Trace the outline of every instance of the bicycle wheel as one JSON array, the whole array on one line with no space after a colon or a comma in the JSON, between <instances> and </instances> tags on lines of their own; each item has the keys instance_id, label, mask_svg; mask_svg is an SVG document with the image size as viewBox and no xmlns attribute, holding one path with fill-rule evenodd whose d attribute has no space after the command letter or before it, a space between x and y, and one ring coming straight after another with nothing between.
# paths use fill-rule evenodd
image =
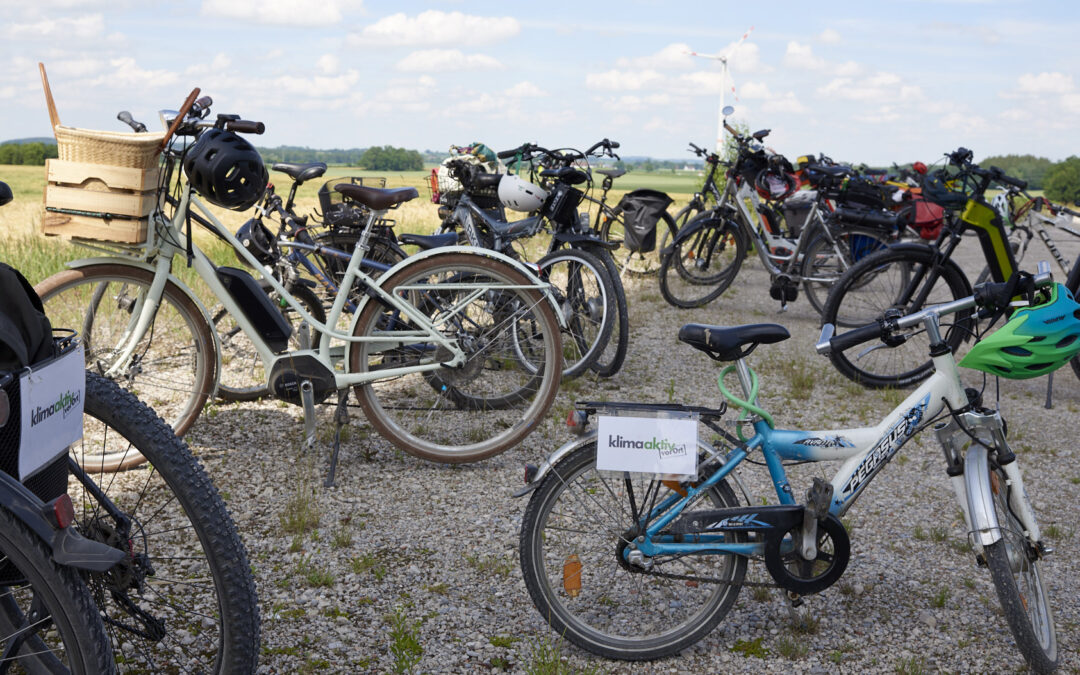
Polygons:
<instances>
[{"instance_id":1,"label":"bicycle wheel","mask_svg":"<svg viewBox=\"0 0 1080 675\"><path fill-rule=\"evenodd\" d=\"M1066 287L1070 290L1075 298L1080 298L1080 257L1073 264L1065 283ZM1077 356L1070 362L1075 376L1080 380L1080 356Z\"/></svg>"},{"instance_id":2,"label":"bicycle wheel","mask_svg":"<svg viewBox=\"0 0 1080 675\"><path fill-rule=\"evenodd\" d=\"M567 325L567 333L562 341L563 359L562 377L570 378L579 376L591 367L607 347L618 313L613 284L602 262L589 252L577 249L563 249L548 254L538 261L541 279L552 284Z\"/></svg>"},{"instance_id":3,"label":"bicycle wheel","mask_svg":"<svg viewBox=\"0 0 1080 675\"><path fill-rule=\"evenodd\" d=\"M932 248L917 243L891 247L866 257L847 270L833 286L822 313L822 322L841 327L861 326L882 318L887 310L897 310L901 316L918 311L928 306L968 296L972 291L965 275L951 259L941 260ZM835 367L848 378L871 388L912 386L933 373L933 364L929 357L929 341L923 330L907 333L905 342L891 347L876 341L868 345L858 345L846 351L832 351L830 357ZM972 331L974 323L970 309L954 315L953 327L946 332L946 342L955 350Z\"/></svg>"},{"instance_id":4,"label":"bicycle wheel","mask_svg":"<svg viewBox=\"0 0 1080 675\"><path fill-rule=\"evenodd\" d=\"M52 673L114 673L115 668L107 637L92 596L75 569L60 566L53 562L52 553L35 534L5 507L0 512L0 651L0 668L3 672Z\"/></svg>"},{"instance_id":5,"label":"bicycle wheel","mask_svg":"<svg viewBox=\"0 0 1080 675\"><path fill-rule=\"evenodd\" d=\"M984 553L1005 617L1019 649L1034 672L1049 673L1057 668L1058 654L1055 628L1047 592L1042 581L1038 556L1025 534L1025 529L1009 505L1012 486L1000 466L990 461L990 492L1002 536L997 542L984 547ZM1027 496L1019 496L1026 501Z\"/></svg>"},{"instance_id":6,"label":"bicycle wheel","mask_svg":"<svg viewBox=\"0 0 1080 675\"><path fill-rule=\"evenodd\" d=\"M162 415L178 435L183 435L197 419L214 386L217 364L212 329L196 303L173 283L167 283L151 326L137 346L130 360L114 378L125 388L134 392ZM108 371L120 355L118 349L137 318L153 279L153 273L140 268L116 264L95 264L58 273L39 283L35 288L53 325L77 330L84 341L88 369L100 373ZM138 464L138 457L131 457L132 463Z\"/></svg>"},{"instance_id":7,"label":"bicycle wheel","mask_svg":"<svg viewBox=\"0 0 1080 675\"><path fill-rule=\"evenodd\" d=\"M734 604L746 571L746 557L720 554L707 554L653 558L649 569L630 563L623 556L624 549L637 536L631 505L658 504L671 492L651 481L652 476L596 471L596 442L577 449L560 461L534 492L524 513L520 539L520 561L526 586L536 607L555 632L588 651L605 657L632 660L656 659L674 654L700 640L721 621ZM733 507L738 505L735 494L724 480L706 492L709 497L687 507L683 518L694 509ZM655 499L645 496L650 485L661 492ZM735 539L744 542L745 534Z\"/></svg>"},{"instance_id":8,"label":"bicycle wheel","mask_svg":"<svg viewBox=\"0 0 1080 675\"><path fill-rule=\"evenodd\" d=\"M357 396L367 418L383 437L405 452L434 461L447 462L476 461L504 451L528 435L548 411L557 392L562 366L559 324L543 292L528 287L532 282L514 267L481 254L448 252L415 261L383 281L379 286L397 295L408 294L410 302L430 319L431 324L466 353L466 362L457 367L445 367L423 373L400 374L356 387ZM449 351L422 340L426 330L372 300L361 312L352 334L369 338L382 335L384 340L351 344L349 356L350 372L361 373L449 361Z\"/></svg>"},{"instance_id":9,"label":"bicycle wheel","mask_svg":"<svg viewBox=\"0 0 1080 675\"><path fill-rule=\"evenodd\" d=\"M842 273L864 257L887 247L890 237L888 232L867 228L836 228L832 233L835 243L830 243L823 234L818 234L805 249L800 274L803 279L803 287L808 300L818 313L822 313L829 292Z\"/></svg>"},{"instance_id":10,"label":"bicycle wheel","mask_svg":"<svg viewBox=\"0 0 1080 675\"><path fill-rule=\"evenodd\" d=\"M232 316L222 305L214 312L212 321L219 337L222 364L217 393L218 397L226 401L252 401L269 395L266 372L261 359L247 335L242 331ZM294 284L290 291L293 296L316 321L325 322L325 312L321 301L314 291L301 284ZM267 284L261 284L275 305L295 329L289 343L289 350L300 349L298 332L301 316ZM312 345L317 347L319 336L313 327L311 333Z\"/></svg>"},{"instance_id":11,"label":"bicycle wheel","mask_svg":"<svg viewBox=\"0 0 1080 675\"><path fill-rule=\"evenodd\" d=\"M201 465L188 448L150 408L109 380L87 372L83 439L70 448L76 464L83 466L89 487L73 472L68 491L76 508L76 523L84 536L122 549L128 556L109 572L87 574L87 581L104 617L116 660L124 670L140 672L254 673L259 649L259 619L255 588L247 556L228 511ZM89 458L136 452L147 460L139 467L119 474L93 467Z\"/></svg>"},{"instance_id":12,"label":"bicycle wheel","mask_svg":"<svg viewBox=\"0 0 1080 675\"><path fill-rule=\"evenodd\" d=\"M672 245L670 253L663 254L659 274L660 292L669 304L682 308L692 308L705 305L721 295L733 281L746 255L746 244L737 224L732 221L712 217L711 213L702 217L708 218L695 233ZM695 227L693 220L685 227Z\"/></svg>"},{"instance_id":13,"label":"bicycle wheel","mask_svg":"<svg viewBox=\"0 0 1080 675\"><path fill-rule=\"evenodd\" d=\"M632 251L624 247L615 250L612 255L619 270L631 276L642 277L656 275L660 266L660 252L672 239L677 229L675 221L669 213L663 212L656 226L656 247L650 252ZM600 229L600 237L606 241L625 243L625 224L621 213L605 210L605 217Z\"/></svg>"},{"instance_id":14,"label":"bicycle wheel","mask_svg":"<svg viewBox=\"0 0 1080 675\"><path fill-rule=\"evenodd\" d=\"M613 323L612 332L604 349L590 368L601 377L610 377L616 374L624 364L628 349L629 337L629 326L628 305L624 286L611 251L603 247L595 246L588 249L592 253L602 262L612 283L617 311L617 321Z\"/></svg>"}]
</instances>

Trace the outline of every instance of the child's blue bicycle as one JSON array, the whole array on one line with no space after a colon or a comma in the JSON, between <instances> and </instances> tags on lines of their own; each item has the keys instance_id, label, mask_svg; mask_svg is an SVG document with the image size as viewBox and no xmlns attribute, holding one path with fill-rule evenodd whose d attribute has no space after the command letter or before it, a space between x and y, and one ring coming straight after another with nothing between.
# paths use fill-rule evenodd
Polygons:
<instances>
[{"instance_id":1,"label":"child's blue bicycle","mask_svg":"<svg viewBox=\"0 0 1080 675\"><path fill-rule=\"evenodd\" d=\"M810 432L775 428L770 414L755 405L758 380L743 358L759 344L776 343L790 336L781 325L763 324L729 327L686 325L678 338L728 365L720 375L720 388L727 402L717 409L662 404L582 403L567 422L584 435L558 449L539 467L527 468L527 485L516 496L533 492L521 525L520 558L525 581L535 605L557 633L589 651L611 658L641 660L673 655L712 631L734 605L751 556L763 560L774 582L795 602L802 595L820 592L838 580L848 564L850 544L841 518L880 470L915 433L931 425L943 446L946 464L978 564L989 568L1007 621L1028 664L1038 673L1055 669L1058 657L1054 622L1038 564L1051 549L1045 545L1025 490L1017 457L1008 446L1000 413L983 407L978 392L961 384L954 355L941 336L940 317L978 307L985 311L1004 310L1019 293L1043 299L1040 307L1016 312L1001 329L983 340L987 348L964 357L962 364L1010 377L1030 376L1064 365L1080 348L1080 306L1057 284L1047 300L1045 290L1034 290L1050 283L1048 268L1040 266L1040 274L978 287L975 295L905 316L889 318L838 336L828 324L816 349L822 353L875 339L889 340L892 334L922 323L929 336L935 373L875 427ZM697 438L697 477L597 469L598 443L628 456L635 452L632 438L584 430L591 414L620 416L618 429L630 428L626 417L695 417L724 440L713 443ZM779 505L752 506L733 471L753 452L760 452L776 490ZM831 483L816 477L803 502L798 502L783 463L827 461L844 461ZM718 423L728 404L740 408L754 435L737 440ZM1036 335L1004 344L999 337L1025 334L1024 320L1035 333L1063 328L1068 337L1047 334L1053 349L1018 347L1019 342L1048 343ZM724 388L724 376L735 371L744 393L741 399ZM1004 373L1000 356L1026 372Z\"/></svg>"}]
</instances>

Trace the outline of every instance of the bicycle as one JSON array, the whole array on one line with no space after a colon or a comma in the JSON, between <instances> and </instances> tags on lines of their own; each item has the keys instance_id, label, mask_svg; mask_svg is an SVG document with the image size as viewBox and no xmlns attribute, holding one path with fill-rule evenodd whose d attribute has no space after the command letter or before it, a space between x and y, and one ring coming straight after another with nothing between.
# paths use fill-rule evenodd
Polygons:
<instances>
[{"instance_id":1,"label":"bicycle","mask_svg":"<svg viewBox=\"0 0 1080 675\"><path fill-rule=\"evenodd\" d=\"M782 226L783 219L775 207L794 194L797 188L790 164L781 156L767 154L760 144L770 131L764 129L746 137L725 124L738 146L738 153L722 191L717 188L714 177L720 162L713 152L705 158L710 171L706 184L719 193L716 207L681 225L670 246L661 251L660 290L667 303L680 308L700 307L716 299L732 284L751 245L771 277L770 296L781 302L781 309L797 298L800 284L813 306L820 312L824 305L824 293L853 262L883 247L900 236L896 215L881 211L840 206L834 210L826 200L839 195L820 190L812 196L804 224L798 229ZM759 198L769 200L763 205Z\"/></svg>"},{"instance_id":2,"label":"bicycle","mask_svg":"<svg viewBox=\"0 0 1080 675\"><path fill-rule=\"evenodd\" d=\"M515 157L515 163L528 162L539 156L548 157L560 166L541 171L541 179L554 179L550 192L513 175L478 172L474 164L462 158L447 163L450 174L463 188L449 197L454 209L446 211L438 235L402 235L401 242L429 250L443 246L457 238L476 247L488 248L516 258L529 257L515 250L515 245L549 230L553 236L544 255L536 262L541 278L552 283L567 319L568 338L563 341L564 377L576 377L591 369L603 376L611 376L620 369L625 357L628 340L628 315L624 291L604 243L590 233L578 231L576 207L582 193L573 186L587 180L585 173L571 167L553 152L529 143L513 150L497 153L500 159ZM516 221L505 221L503 205L489 193L503 190L518 199L512 210L536 213ZM510 181L514 190L501 186L503 180Z\"/></svg>"},{"instance_id":3,"label":"bicycle","mask_svg":"<svg viewBox=\"0 0 1080 675\"><path fill-rule=\"evenodd\" d=\"M772 581L795 603L834 584L847 568L850 552L849 534L840 520L881 470L916 432L932 426L944 450L947 468L978 564L988 566L1008 623L1029 666L1040 673L1054 669L1058 656L1052 613L1039 573L1040 560L1049 553L1025 491L1019 461L1006 442L1001 414L981 406L981 392L962 386L954 355L941 335L941 317L978 307L1001 311L1018 292L1028 297L1051 281L1047 266L1038 277L980 287L975 295L892 320L888 333L922 324L930 335L935 373L873 427L806 432L777 428L771 415L755 403L760 382L745 358L755 347L788 339L787 329L773 323L729 327L688 324L679 331L679 339L719 362L729 362L717 379L724 401L718 409L670 404L580 403L567 422L580 437L561 446L539 466L526 467L526 483L514 496L531 495L520 530L520 562L527 589L539 612L558 634L596 655L641 661L672 655L700 640L727 615L743 585L749 558L762 559ZM776 490L777 505L751 504L733 471L758 451ZM798 502L783 464L843 460L831 483L815 477L803 503ZM826 325L817 346L819 353L885 337L877 322L840 335ZM720 424L728 406L740 409L736 438ZM741 398L728 390L724 379L734 372L742 389ZM706 425L715 440L702 439L695 419ZM1059 313L1073 312L1073 303L1048 307ZM1058 368L1080 345L1075 344L1054 363ZM691 461L674 475L670 461ZM586 428L593 415L600 415L597 429Z\"/></svg>"},{"instance_id":4,"label":"bicycle","mask_svg":"<svg viewBox=\"0 0 1080 675\"><path fill-rule=\"evenodd\" d=\"M947 219L935 243L901 242L859 261L843 274L832 289L822 315L822 322L843 326L859 325L897 313L911 313L927 305L967 296L971 291L971 281L952 257L964 234L975 232L988 268L979 277L1001 282L1018 270L1018 261L1028 244L1011 245L1005 219L986 199L986 192L993 183L1001 184L1019 194L1027 186L1024 181L1010 177L994 166L986 170L971 162L971 151L961 147L947 157L956 174L936 172L924 181L923 196L960 216ZM869 387L908 387L929 376L932 364L919 356L926 346L925 335L919 331L895 336L891 342L857 351L837 350L830 355L833 365L846 377ZM1028 208L1026 224L1014 233L1023 236L1026 227L1034 228L1066 276L1065 286L1073 293L1080 291L1080 265L1069 267L1044 226L1047 221L1031 222L1032 210ZM955 349L971 334L973 318L962 314L948 336L949 345ZM1080 366L1074 364L1074 370L1080 377Z\"/></svg>"},{"instance_id":5,"label":"bicycle","mask_svg":"<svg viewBox=\"0 0 1080 675\"><path fill-rule=\"evenodd\" d=\"M171 272L173 258L184 255L217 300L223 304L260 354L273 397L304 407L306 446L315 443L315 405L337 392L336 434L327 483L332 484L351 387L368 420L386 440L405 452L434 461L453 462L477 461L508 449L528 435L553 404L561 369L560 314L547 285L521 264L495 252L453 247L412 256L374 280L359 268L374 228L388 210L418 195L413 188L383 190L343 183L335 189L371 210L325 322L317 320L214 216L195 193L214 205L240 210L250 208L263 194L267 175L256 150L236 133L260 133L263 124L219 114L215 122L204 122L211 101L195 106L196 89L173 120L163 143L162 188L175 188L173 213L165 214L160 203L152 214L148 243L137 247L101 246L113 255L72 261L72 269L47 278L36 287L50 314L83 328L89 367L128 385L167 409L171 425L181 434L189 428L214 390L220 363L217 341L201 304ZM242 270L214 265L192 240L188 215L193 208L319 337L314 347L306 330L300 331L301 350L287 349L292 329L250 274ZM347 333L337 327L355 283L365 291ZM138 463L138 457L99 459L115 469ZM190 147L182 147L177 139L198 136ZM174 174L183 156L184 178Z\"/></svg>"}]
</instances>

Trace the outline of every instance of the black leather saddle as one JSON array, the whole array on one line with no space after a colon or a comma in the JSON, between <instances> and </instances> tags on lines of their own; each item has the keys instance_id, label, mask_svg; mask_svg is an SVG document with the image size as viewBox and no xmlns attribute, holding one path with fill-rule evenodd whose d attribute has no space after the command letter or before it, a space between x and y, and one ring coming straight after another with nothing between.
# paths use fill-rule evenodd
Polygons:
<instances>
[{"instance_id":1,"label":"black leather saddle","mask_svg":"<svg viewBox=\"0 0 1080 675\"><path fill-rule=\"evenodd\" d=\"M383 189L343 183L334 186L335 190L345 196L356 201L369 208L378 211L385 210L418 197L418 191L414 188Z\"/></svg>"},{"instance_id":2,"label":"black leather saddle","mask_svg":"<svg viewBox=\"0 0 1080 675\"><path fill-rule=\"evenodd\" d=\"M757 345L776 343L787 339L791 336L786 328L777 324L752 324L730 327L699 324L687 324L680 329L678 339L704 352L717 361L735 361L748 355Z\"/></svg>"},{"instance_id":3,"label":"black leather saddle","mask_svg":"<svg viewBox=\"0 0 1080 675\"><path fill-rule=\"evenodd\" d=\"M458 235L455 231L442 234L423 235L408 233L401 234L398 238L399 243L403 245L413 245L417 246L422 250L427 250L458 244Z\"/></svg>"},{"instance_id":4,"label":"black leather saddle","mask_svg":"<svg viewBox=\"0 0 1080 675\"><path fill-rule=\"evenodd\" d=\"M599 168L594 170L596 173L612 178L612 179L620 177L626 173L626 169L615 168L611 169Z\"/></svg>"},{"instance_id":5,"label":"black leather saddle","mask_svg":"<svg viewBox=\"0 0 1080 675\"><path fill-rule=\"evenodd\" d=\"M322 176L325 172L327 168L326 164L321 162L309 163L279 163L272 164L271 169L277 171L285 173L293 179L297 184Z\"/></svg>"}]
</instances>

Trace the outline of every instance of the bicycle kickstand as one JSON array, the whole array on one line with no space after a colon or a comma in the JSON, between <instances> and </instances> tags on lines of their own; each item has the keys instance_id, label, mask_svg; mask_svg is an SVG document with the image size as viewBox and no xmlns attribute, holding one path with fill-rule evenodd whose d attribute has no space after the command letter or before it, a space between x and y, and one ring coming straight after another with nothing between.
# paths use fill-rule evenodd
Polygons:
<instances>
[{"instance_id":1,"label":"bicycle kickstand","mask_svg":"<svg viewBox=\"0 0 1080 675\"><path fill-rule=\"evenodd\" d=\"M324 482L324 487L334 487L336 468L340 450L342 430L349 421L349 415L347 409L347 403L350 389L346 388L339 391L338 402L335 411L334 417L335 427L335 434L333 447L328 474Z\"/></svg>"},{"instance_id":2,"label":"bicycle kickstand","mask_svg":"<svg viewBox=\"0 0 1080 675\"><path fill-rule=\"evenodd\" d=\"M1052 409L1053 406L1052 401L1052 394L1053 380L1054 372L1049 372L1047 379L1047 389L1045 407L1047 409Z\"/></svg>"}]
</instances>

